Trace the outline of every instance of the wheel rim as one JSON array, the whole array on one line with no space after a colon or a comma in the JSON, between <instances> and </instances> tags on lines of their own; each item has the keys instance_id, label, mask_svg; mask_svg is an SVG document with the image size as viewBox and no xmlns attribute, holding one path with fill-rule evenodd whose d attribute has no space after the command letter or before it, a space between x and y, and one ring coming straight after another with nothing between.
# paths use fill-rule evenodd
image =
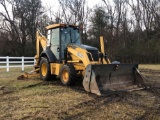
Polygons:
<instances>
[{"instance_id":1,"label":"wheel rim","mask_svg":"<svg viewBox=\"0 0 160 120\"><path fill-rule=\"evenodd\" d=\"M62 74L62 78L64 82L67 82L69 78L69 74L67 70L63 70Z\"/></svg>"},{"instance_id":2,"label":"wheel rim","mask_svg":"<svg viewBox=\"0 0 160 120\"><path fill-rule=\"evenodd\" d=\"M45 63L43 63L41 67L41 72L43 76L46 76L47 72L47 64Z\"/></svg>"}]
</instances>

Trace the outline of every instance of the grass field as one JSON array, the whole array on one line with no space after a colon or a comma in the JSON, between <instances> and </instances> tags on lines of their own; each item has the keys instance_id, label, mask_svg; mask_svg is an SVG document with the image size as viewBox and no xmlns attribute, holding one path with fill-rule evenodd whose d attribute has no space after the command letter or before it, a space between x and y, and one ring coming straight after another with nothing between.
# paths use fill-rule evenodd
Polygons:
<instances>
[{"instance_id":1,"label":"grass field","mask_svg":"<svg viewBox=\"0 0 160 120\"><path fill-rule=\"evenodd\" d=\"M60 81L59 79L47 82L48 81L42 81L38 78L34 78L26 80L16 80L17 76L21 74L20 69L15 68L10 70L12 71L8 73L4 69L0 69L0 120L14 120L18 119L25 120L31 119L38 120L54 120L58 119L63 120L82 120L80 119L89 120L107 120L105 119L112 120L126 119L129 120L145 120L143 119L152 120L160 120L160 65L140 65L139 69L144 77L147 84L150 84L151 88L144 90L137 91L126 93L115 94L110 96L104 97L98 97L92 94L89 94L84 91L82 85L76 85L72 87L68 87L61 85ZM29 67L26 71L30 71Z\"/></svg>"}]
</instances>

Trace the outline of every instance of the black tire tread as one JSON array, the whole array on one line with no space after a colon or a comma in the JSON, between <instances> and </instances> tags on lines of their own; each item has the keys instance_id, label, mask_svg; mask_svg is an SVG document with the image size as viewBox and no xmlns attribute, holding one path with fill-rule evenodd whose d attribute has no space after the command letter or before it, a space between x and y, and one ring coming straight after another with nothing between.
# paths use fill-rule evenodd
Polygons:
<instances>
[{"instance_id":1,"label":"black tire tread","mask_svg":"<svg viewBox=\"0 0 160 120\"><path fill-rule=\"evenodd\" d=\"M76 76L76 71L73 65L71 64L67 64L63 65L60 72L60 76L62 84L69 86L74 85L77 75ZM69 73L69 78L68 82L65 83L62 78L62 73L63 69L67 69Z\"/></svg>"},{"instance_id":2,"label":"black tire tread","mask_svg":"<svg viewBox=\"0 0 160 120\"><path fill-rule=\"evenodd\" d=\"M51 80L52 76L51 78L50 64L47 58L43 57L42 56L40 63L40 78L43 80L47 80L45 81ZM45 76L42 75L41 71L41 67L42 63L46 63L47 65L47 75Z\"/></svg>"}]
</instances>

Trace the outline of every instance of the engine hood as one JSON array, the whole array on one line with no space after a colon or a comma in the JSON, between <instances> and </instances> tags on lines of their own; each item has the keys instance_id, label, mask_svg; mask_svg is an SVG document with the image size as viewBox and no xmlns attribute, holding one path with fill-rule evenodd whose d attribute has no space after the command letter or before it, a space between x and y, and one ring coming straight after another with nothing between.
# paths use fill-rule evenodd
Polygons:
<instances>
[{"instance_id":1,"label":"engine hood","mask_svg":"<svg viewBox=\"0 0 160 120\"><path fill-rule=\"evenodd\" d=\"M86 53L88 55L88 58L90 61L93 61L94 60L94 61L98 61L99 58L98 49L96 47L92 47L92 46L84 45L84 44L76 44L76 43L70 43L68 46L72 47L73 49L76 49L78 47L83 49L89 52L89 53ZM90 54L89 53L90 53Z\"/></svg>"},{"instance_id":2,"label":"engine hood","mask_svg":"<svg viewBox=\"0 0 160 120\"><path fill-rule=\"evenodd\" d=\"M73 45L71 46L76 47L77 46L83 49L87 50L91 51L89 50L94 50L98 51L99 50L95 47L90 46L82 44L78 44L72 43L69 45Z\"/></svg>"}]
</instances>

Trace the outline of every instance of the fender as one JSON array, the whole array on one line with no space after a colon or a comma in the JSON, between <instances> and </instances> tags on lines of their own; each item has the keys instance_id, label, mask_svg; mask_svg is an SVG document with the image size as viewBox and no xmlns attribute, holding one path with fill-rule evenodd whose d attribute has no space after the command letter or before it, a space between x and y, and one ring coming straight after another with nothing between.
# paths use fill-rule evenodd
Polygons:
<instances>
[{"instance_id":1,"label":"fender","mask_svg":"<svg viewBox=\"0 0 160 120\"><path fill-rule=\"evenodd\" d=\"M52 62L56 62L57 60L53 52L49 49L42 51L41 55L40 55L40 59L42 58L41 57L47 57L50 63ZM40 60L39 60L39 61L40 61Z\"/></svg>"}]
</instances>

